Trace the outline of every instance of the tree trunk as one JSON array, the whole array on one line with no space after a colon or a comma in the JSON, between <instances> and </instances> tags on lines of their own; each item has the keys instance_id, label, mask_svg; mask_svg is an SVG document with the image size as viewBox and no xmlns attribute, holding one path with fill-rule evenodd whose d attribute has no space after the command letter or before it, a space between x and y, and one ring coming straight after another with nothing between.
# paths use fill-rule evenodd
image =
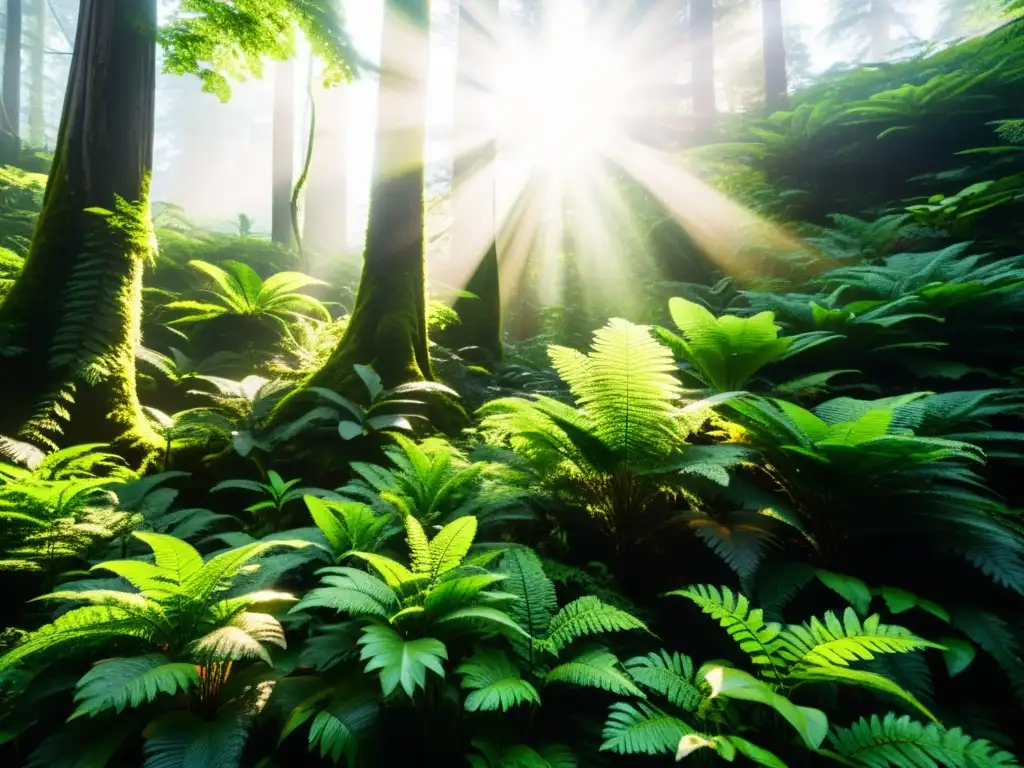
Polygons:
<instances>
[{"instance_id":1,"label":"tree trunk","mask_svg":"<svg viewBox=\"0 0 1024 768\"><path fill-rule=\"evenodd\" d=\"M44 106L46 25L47 15L47 0L33 0L33 29L31 42L30 61L29 129L29 145L34 148L44 148L46 143L45 117Z\"/></svg>"},{"instance_id":2,"label":"tree trunk","mask_svg":"<svg viewBox=\"0 0 1024 768\"><path fill-rule=\"evenodd\" d=\"M360 386L352 368L354 364L372 365L388 387L404 382L431 378L426 323L424 224L424 181L426 90L429 61L429 0L386 0L382 38L380 88L374 174L362 276L353 313L343 338L324 367L308 379L307 384L358 393Z\"/></svg>"},{"instance_id":3,"label":"tree trunk","mask_svg":"<svg viewBox=\"0 0 1024 768\"><path fill-rule=\"evenodd\" d=\"M502 357L500 280L497 244L496 166L497 159L496 138L492 118L495 113L493 88L498 76L499 42L490 33L500 22L498 0L479 0L470 7L466 0L459 5L459 26L455 128L455 158L453 188L453 223L450 261L456 285L473 295L460 297L453 306L462 321L448 329L447 339L457 347L477 347L492 361Z\"/></svg>"},{"instance_id":4,"label":"tree trunk","mask_svg":"<svg viewBox=\"0 0 1024 768\"><path fill-rule=\"evenodd\" d=\"M888 59L892 51L892 42L890 25L892 20L892 10L887 0L870 0L870 36L871 40L870 47L870 54L872 62L881 62Z\"/></svg>"},{"instance_id":5,"label":"tree trunk","mask_svg":"<svg viewBox=\"0 0 1024 768\"><path fill-rule=\"evenodd\" d=\"M112 443L139 460L158 443L141 412L135 386L135 351L140 343L139 317L143 268L154 252L148 205L148 183L152 165L155 90L156 0L81 0L79 26L52 169L24 269L0 308L0 347L21 348L20 354L0 359L0 378L4 383L4 406L0 411L0 434L18 434L39 441L49 434L62 444L102 441ZM121 215L112 221L87 209L117 209ZM139 202L129 207L116 199Z\"/></svg>"},{"instance_id":6,"label":"tree trunk","mask_svg":"<svg viewBox=\"0 0 1024 768\"><path fill-rule=\"evenodd\" d=\"M699 136L705 137L713 130L716 113L714 39L714 0L690 0L690 16L689 21L690 39L691 79L693 98L693 110L696 131Z\"/></svg>"},{"instance_id":7,"label":"tree trunk","mask_svg":"<svg viewBox=\"0 0 1024 768\"><path fill-rule=\"evenodd\" d=\"M22 0L7 0L4 59L2 87L2 98L4 110L4 121L3 162L14 162L20 152L20 103L22 36Z\"/></svg>"},{"instance_id":8,"label":"tree trunk","mask_svg":"<svg viewBox=\"0 0 1024 768\"><path fill-rule=\"evenodd\" d=\"M290 247L293 242L291 203L292 188L294 176L295 68L292 60L276 63L275 76L273 124L272 209L272 241Z\"/></svg>"},{"instance_id":9,"label":"tree trunk","mask_svg":"<svg viewBox=\"0 0 1024 768\"><path fill-rule=\"evenodd\" d=\"M303 231L304 247L312 252L322 254L343 254L347 249L347 151L346 122L348 118L348 85L341 84L328 89L319 88L316 98L317 116L314 138L315 158L310 170L305 200Z\"/></svg>"},{"instance_id":10,"label":"tree trunk","mask_svg":"<svg viewBox=\"0 0 1024 768\"><path fill-rule=\"evenodd\" d=\"M782 4L782 0L762 0L763 47L764 65L765 101L768 111L773 112L788 109L788 90Z\"/></svg>"}]
</instances>

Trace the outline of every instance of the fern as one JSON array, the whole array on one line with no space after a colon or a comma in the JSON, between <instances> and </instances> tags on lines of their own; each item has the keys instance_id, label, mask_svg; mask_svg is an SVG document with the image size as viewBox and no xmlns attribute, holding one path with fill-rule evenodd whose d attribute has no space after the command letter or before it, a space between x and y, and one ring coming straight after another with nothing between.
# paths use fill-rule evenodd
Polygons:
<instances>
[{"instance_id":1,"label":"fern","mask_svg":"<svg viewBox=\"0 0 1024 768\"><path fill-rule=\"evenodd\" d=\"M936 724L922 724L914 721L908 716L897 716L889 712L883 719L873 715L870 720L862 718L848 728L836 728L829 734L829 740L838 756L853 765L869 768L914 768L918 766L939 764L953 768L1009 768L1020 765L1013 756L984 740L974 740L957 728L947 730Z\"/></svg>"},{"instance_id":2,"label":"fern","mask_svg":"<svg viewBox=\"0 0 1024 768\"><path fill-rule=\"evenodd\" d=\"M692 659L677 652L670 654L664 650L643 656L631 658L623 663L624 668L638 685L665 698L669 703L688 712L695 711L703 697L697 685Z\"/></svg>"},{"instance_id":3,"label":"fern","mask_svg":"<svg viewBox=\"0 0 1024 768\"><path fill-rule=\"evenodd\" d=\"M646 625L629 613L601 602L596 596L584 596L565 606L551 619L547 633L542 642L545 648L557 654L575 640L585 636L618 631L641 630L647 631Z\"/></svg>"},{"instance_id":4,"label":"fern","mask_svg":"<svg viewBox=\"0 0 1024 768\"><path fill-rule=\"evenodd\" d=\"M173 663L166 657L159 654L152 654L136 657L107 661L97 664L78 681L75 699L80 703L70 719L86 715L93 716L111 708L120 713L127 707L135 708L155 700L160 693L171 695L186 691L199 684L199 674L196 665L184 663Z\"/></svg>"},{"instance_id":5,"label":"fern","mask_svg":"<svg viewBox=\"0 0 1024 768\"><path fill-rule=\"evenodd\" d=\"M406 640L394 630L384 626L370 625L365 627L358 643L362 647L360 658L366 661L365 672L378 671L384 695L390 695L400 684L407 695L412 697L416 690L426 688L426 675L428 670L443 678L445 674L441 661L447 659L447 651L443 643L433 638L421 638L414 640Z\"/></svg>"},{"instance_id":6,"label":"fern","mask_svg":"<svg viewBox=\"0 0 1024 768\"><path fill-rule=\"evenodd\" d=\"M618 694L646 698L646 696L619 667L619 661L615 655L604 649L598 649L583 653L551 669L544 677L546 683L559 682L568 683L579 686L595 688Z\"/></svg>"},{"instance_id":7,"label":"fern","mask_svg":"<svg viewBox=\"0 0 1024 768\"><path fill-rule=\"evenodd\" d=\"M604 740L600 751L610 751L624 755L639 754L654 755L675 753L682 738L693 731L689 725L653 706L642 702L631 703L620 702L613 704L602 734Z\"/></svg>"},{"instance_id":8,"label":"fern","mask_svg":"<svg viewBox=\"0 0 1024 768\"><path fill-rule=\"evenodd\" d=\"M519 671L506 655L500 651L491 649L478 649L471 657L457 668L456 672L463 676L461 688L472 691L466 698L464 706L467 711L507 711L513 707L525 704L540 704L540 696L532 684L522 679Z\"/></svg>"}]
</instances>

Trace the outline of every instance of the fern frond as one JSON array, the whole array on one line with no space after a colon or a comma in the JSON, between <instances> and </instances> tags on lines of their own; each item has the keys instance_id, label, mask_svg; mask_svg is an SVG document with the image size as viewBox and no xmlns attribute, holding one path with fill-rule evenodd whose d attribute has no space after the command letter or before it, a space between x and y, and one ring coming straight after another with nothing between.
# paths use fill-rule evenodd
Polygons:
<instances>
[{"instance_id":1,"label":"fern frond","mask_svg":"<svg viewBox=\"0 0 1024 768\"><path fill-rule=\"evenodd\" d=\"M503 555L498 567L499 571L507 576L504 587L519 599L508 608L509 613L532 638L542 638L547 634L551 618L558 609L554 584L545 573L539 558L534 551L523 547L517 547L509 550Z\"/></svg>"},{"instance_id":2,"label":"fern frond","mask_svg":"<svg viewBox=\"0 0 1024 768\"><path fill-rule=\"evenodd\" d=\"M632 703L618 702L612 705L602 733L603 741L600 751L611 751L621 755L644 754L649 755L674 754L682 738L693 731L689 725L657 708L642 702Z\"/></svg>"},{"instance_id":3,"label":"fern frond","mask_svg":"<svg viewBox=\"0 0 1024 768\"><path fill-rule=\"evenodd\" d=\"M785 644L782 634L782 628L778 623L764 621L762 611L751 607L747 598L741 594L735 593L727 587L718 588L707 585L700 585L667 593L687 598L716 620L769 679L777 680L782 678L786 663L781 654Z\"/></svg>"},{"instance_id":4,"label":"fern frond","mask_svg":"<svg viewBox=\"0 0 1024 768\"><path fill-rule=\"evenodd\" d=\"M135 707L154 701L161 693L171 695L188 690L199 683L199 675L195 665L187 663L173 663L161 653L107 661L97 664L78 681L75 699L79 704L69 720L85 715L93 716L111 708L119 713L127 707Z\"/></svg>"},{"instance_id":5,"label":"fern frond","mask_svg":"<svg viewBox=\"0 0 1024 768\"><path fill-rule=\"evenodd\" d=\"M581 654L568 661L553 668L544 677L545 683L561 682L579 686L595 688L621 695L631 696L646 700L646 696L620 668L619 661L615 655L605 649L596 649Z\"/></svg>"},{"instance_id":6,"label":"fern frond","mask_svg":"<svg viewBox=\"0 0 1024 768\"><path fill-rule=\"evenodd\" d=\"M677 652L672 653L662 650L626 660L623 666L635 682L643 688L663 696L672 704L688 712L695 711L703 697L696 683L694 665L690 658Z\"/></svg>"},{"instance_id":7,"label":"fern frond","mask_svg":"<svg viewBox=\"0 0 1024 768\"><path fill-rule=\"evenodd\" d=\"M507 711L513 707L523 704L540 704L540 697L533 685L521 678L520 672L507 656L498 649L478 649L471 657L457 668L456 672L463 676L461 688L472 691L465 699L464 706L467 711Z\"/></svg>"},{"instance_id":8,"label":"fern frond","mask_svg":"<svg viewBox=\"0 0 1024 768\"><path fill-rule=\"evenodd\" d=\"M999 749L986 740L972 739L957 728L946 730L935 724L922 724L914 721L908 716L898 716L890 712L883 719L873 715L870 720L862 718L848 728L835 728L829 735L829 740L837 754L854 765L870 768L914 768L939 764L953 768L1015 768L1020 765L1011 754Z\"/></svg>"},{"instance_id":9,"label":"fern frond","mask_svg":"<svg viewBox=\"0 0 1024 768\"><path fill-rule=\"evenodd\" d=\"M585 636L619 631L640 630L647 631L646 625L641 621L627 612L604 603L596 596L584 596L566 605L551 619L547 633L542 642L544 647L557 654L575 640Z\"/></svg>"}]
</instances>

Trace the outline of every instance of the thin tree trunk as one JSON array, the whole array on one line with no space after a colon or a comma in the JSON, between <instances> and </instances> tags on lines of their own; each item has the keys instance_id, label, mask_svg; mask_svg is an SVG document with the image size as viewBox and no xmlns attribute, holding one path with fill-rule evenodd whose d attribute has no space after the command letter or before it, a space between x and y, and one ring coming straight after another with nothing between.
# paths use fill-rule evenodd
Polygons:
<instances>
[{"instance_id":1,"label":"thin tree trunk","mask_svg":"<svg viewBox=\"0 0 1024 768\"><path fill-rule=\"evenodd\" d=\"M429 61L429 0L386 0L382 38L380 87L375 161L363 271L354 310L344 336L325 366L308 380L308 384L358 393L361 386L353 372L353 364L371 364L388 387L407 381L432 378L427 346L424 229L424 179L426 96Z\"/></svg>"},{"instance_id":2,"label":"thin tree trunk","mask_svg":"<svg viewBox=\"0 0 1024 768\"><path fill-rule=\"evenodd\" d=\"M316 157L310 170L304 208L304 244L309 251L321 254L340 254L347 250L347 152L348 86L343 83L327 89L319 86L316 98L317 118L314 139Z\"/></svg>"},{"instance_id":3,"label":"thin tree trunk","mask_svg":"<svg viewBox=\"0 0 1024 768\"><path fill-rule=\"evenodd\" d=\"M763 47L764 65L765 101L768 111L773 112L784 110L788 107L788 90L783 18L782 0L762 0Z\"/></svg>"},{"instance_id":4,"label":"thin tree trunk","mask_svg":"<svg viewBox=\"0 0 1024 768\"><path fill-rule=\"evenodd\" d=\"M880 62L888 59L892 51L891 25L892 17L892 10L887 0L870 0L870 32L871 42L870 53L872 62Z\"/></svg>"},{"instance_id":5,"label":"thin tree trunk","mask_svg":"<svg viewBox=\"0 0 1024 768\"><path fill-rule=\"evenodd\" d=\"M696 132L701 136L707 136L713 129L716 112L715 81L714 0L690 0L690 16L689 21L690 43L691 79L693 98L693 110Z\"/></svg>"},{"instance_id":6,"label":"thin tree trunk","mask_svg":"<svg viewBox=\"0 0 1024 768\"><path fill-rule=\"evenodd\" d=\"M272 241L289 247L293 241L291 198L294 175L295 85L295 68L292 60L276 63L275 70L273 126L272 195Z\"/></svg>"},{"instance_id":7,"label":"thin tree trunk","mask_svg":"<svg viewBox=\"0 0 1024 768\"><path fill-rule=\"evenodd\" d=\"M19 434L38 441L46 435L63 444L101 441L113 443L137 459L160 444L141 413L135 386L135 351L140 342L139 314L144 263L154 255L149 234L148 182L152 166L155 88L156 0L81 0L79 26L51 174L24 269L0 308L0 346L21 348L22 353L0 360L0 380L4 381L4 406L0 411L0 434ZM130 227L118 226L88 208L120 209ZM130 211L116 200L139 201Z\"/></svg>"},{"instance_id":8,"label":"thin tree trunk","mask_svg":"<svg viewBox=\"0 0 1024 768\"><path fill-rule=\"evenodd\" d=\"M3 78L2 83L2 97L5 119L4 127L9 135L5 144L12 144L15 158L20 148L20 103L22 36L22 0L7 0ZM11 147L4 146L6 160L11 162Z\"/></svg>"},{"instance_id":9,"label":"thin tree trunk","mask_svg":"<svg viewBox=\"0 0 1024 768\"><path fill-rule=\"evenodd\" d=\"M47 0L33 0L33 28L31 41L30 58L29 130L29 145L34 148L44 148L46 143L45 116L44 108L46 25L48 12Z\"/></svg>"},{"instance_id":10,"label":"thin tree trunk","mask_svg":"<svg viewBox=\"0 0 1024 768\"><path fill-rule=\"evenodd\" d=\"M460 0L459 19L455 129L455 151L451 261L457 285L473 296L457 298L454 308L462 321L449 329L448 338L459 347L477 347L494 361L502 357L500 279L497 243L496 167L497 151L492 119L496 109L493 88L498 76L499 42L492 33L500 22L499 0Z\"/></svg>"}]
</instances>

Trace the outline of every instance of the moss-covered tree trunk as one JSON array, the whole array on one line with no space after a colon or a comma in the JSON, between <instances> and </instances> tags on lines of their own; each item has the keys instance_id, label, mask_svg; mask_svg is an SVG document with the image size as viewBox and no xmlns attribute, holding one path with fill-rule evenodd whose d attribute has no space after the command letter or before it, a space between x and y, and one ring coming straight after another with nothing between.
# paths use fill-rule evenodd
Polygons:
<instances>
[{"instance_id":1,"label":"moss-covered tree trunk","mask_svg":"<svg viewBox=\"0 0 1024 768\"><path fill-rule=\"evenodd\" d=\"M462 0L459 5L455 139L455 153L451 260L458 287L465 289L473 297L460 297L453 306L462 321L448 329L448 340L459 347L478 347L489 359L498 360L502 357L500 280L497 243L496 168L497 154L493 118L497 108L494 102L494 85L498 79L499 43L492 33L500 22L499 0L481 0L471 5Z\"/></svg>"},{"instance_id":2,"label":"moss-covered tree trunk","mask_svg":"<svg viewBox=\"0 0 1024 768\"><path fill-rule=\"evenodd\" d=\"M32 11L32 32L30 54L30 80L28 133L30 146L41 149L46 144L44 103L45 91L45 53L47 10L47 0L33 0Z\"/></svg>"},{"instance_id":3,"label":"moss-covered tree trunk","mask_svg":"<svg viewBox=\"0 0 1024 768\"><path fill-rule=\"evenodd\" d=\"M272 241L289 247L293 242L293 234L291 204L292 186L294 177L295 69L294 62L290 60L277 63L275 70L272 157Z\"/></svg>"},{"instance_id":4,"label":"moss-covered tree trunk","mask_svg":"<svg viewBox=\"0 0 1024 768\"><path fill-rule=\"evenodd\" d=\"M329 88L319 86L316 98L316 126L314 134L315 156L310 170L305 197L303 232L304 247L318 254L340 254L346 252L348 223L347 214L347 147L346 122L349 118L348 100L349 90L345 83Z\"/></svg>"},{"instance_id":5,"label":"moss-covered tree trunk","mask_svg":"<svg viewBox=\"0 0 1024 768\"><path fill-rule=\"evenodd\" d=\"M344 336L325 366L308 380L309 384L345 391L359 384L352 371L355 364L372 365L388 387L407 381L431 378L426 327L424 224L424 175L426 92L429 57L429 0L386 0L382 36L380 89L374 174L363 268L355 306Z\"/></svg>"},{"instance_id":6,"label":"moss-covered tree trunk","mask_svg":"<svg viewBox=\"0 0 1024 768\"><path fill-rule=\"evenodd\" d=\"M693 112L696 132L702 137L706 137L713 129L716 110L715 78L714 16L714 0L690 0L689 21L691 80Z\"/></svg>"},{"instance_id":7,"label":"moss-covered tree trunk","mask_svg":"<svg viewBox=\"0 0 1024 768\"><path fill-rule=\"evenodd\" d=\"M153 245L148 218L148 177L151 170L154 123L156 0L81 0L78 31L51 175L23 272L0 307L0 346L22 348L21 354L0 359L3 405L0 409L0 434L52 437L61 444L105 440L137 453L147 450L154 438L143 419L136 394L134 353L140 341L139 320L142 274ZM87 211L91 208L120 209L121 215L112 219ZM117 198L142 203L131 210L115 202Z\"/></svg>"},{"instance_id":8,"label":"moss-covered tree trunk","mask_svg":"<svg viewBox=\"0 0 1024 768\"><path fill-rule=\"evenodd\" d=\"M0 128L3 135L0 139L0 161L10 163L16 160L20 151L20 98L21 76L22 32L23 15L22 0L6 0L4 56L2 83L3 120Z\"/></svg>"},{"instance_id":9,"label":"moss-covered tree trunk","mask_svg":"<svg viewBox=\"0 0 1024 768\"><path fill-rule=\"evenodd\" d=\"M762 0L762 18L765 97L766 106L770 112L785 110L788 105L788 86L787 79L782 0Z\"/></svg>"}]
</instances>

